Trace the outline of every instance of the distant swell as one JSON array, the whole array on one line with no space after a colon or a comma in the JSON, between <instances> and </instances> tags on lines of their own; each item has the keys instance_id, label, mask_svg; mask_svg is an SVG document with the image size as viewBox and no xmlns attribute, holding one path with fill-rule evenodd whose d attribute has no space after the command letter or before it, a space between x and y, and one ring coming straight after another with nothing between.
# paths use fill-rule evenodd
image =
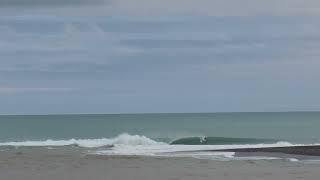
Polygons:
<instances>
[{"instance_id":1,"label":"distant swell","mask_svg":"<svg viewBox=\"0 0 320 180\"><path fill-rule=\"evenodd\" d=\"M264 139L244 138L238 138L220 137L188 137L184 138L180 138L173 141L169 144L178 145L176 144L185 145L228 145L247 144L251 144L270 143L274 143L278 142L276 140Z\"/></svg>"}]
</instances>

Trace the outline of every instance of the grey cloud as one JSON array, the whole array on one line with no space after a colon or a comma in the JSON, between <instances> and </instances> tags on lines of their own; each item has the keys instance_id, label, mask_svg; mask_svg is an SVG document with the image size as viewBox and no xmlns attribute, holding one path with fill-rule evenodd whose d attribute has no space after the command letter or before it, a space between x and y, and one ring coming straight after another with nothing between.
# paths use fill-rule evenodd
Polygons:
<instances>
[{"instance_id":1,"label":"grey cloud","mask_svg":"<svg viewBox=\"0 0 320 180\"><path fill-rule=\"evenodd\" d=\"M107 3L107 0L0 0L0 7L24 7L43 6L69 6L88 5L94 5Z\"/></svg>"},{"instance_id":2,"label":"grey cloud","mask_svg":"<svg viewBox=\"0 0 320 180\"><path fill-rule=\"evenodd\" d=\"M192 16L196 15L205 16L251 16L260 15L264 16L273 15L279 16L288 15L320 15L320 4L318 0L264 0L260 1L254 0L197 0L134 0L112 0L112 4L108 6L82 7L78 9L64 9L58 12L73 15L79 15L90 12L90 15L96 16L100 15L102 16L106 15L135 16L158 16L183 15Z\"/></svg>"},{"instance_id":3,"label":"grey cloud","mask_svg":"<svg viewBox=\"0 0 320 180\"><path fill-rule=\"evenodd\" d=\"M186 39L180 40L156 39L140 39L136 40L128 40L122 41L123 44L133 46L144 48L194 48L198 48L215 47L225 45L233 45L238 44L242 45L253 44L254 42L255 41L251 42L247 40L237 41L239 42L228 40L219 40L221 39L213 40L194 40Z\"/></svg>"},{"instance_id":4,"label":"grey cloud","mask_svg":"<svg viewBox=\"0 0 320 180\"><path fill-rule=\"evenodd\" d=\"M72 88L37 88L33 87L31 88L27 88L5 87L0 87L0 94L9 94L26 93L31 93L48 92L71 92L75 90Z\"/></svg>"},{"instance_id":5,"label":"grey cloud","mask_svg":"<svg viewBox=\"0 0 320 180\"><path fill-rule=\"evenodd\" d=\"M261 1L253 0L190 0L0 0L0 8L2 7L0 14L11 14L15 15L20 14L34 14L37 12L43 14L50 13L48 14L79 16L85 15L90 16L143 16L158 16L185 15L192 16L196 15L205 16L252 16L259 15L266 16L271 15L275 16L292 15L296 16L303 15L320 15L320 4L318 0L265 0ZM5 7L27 7L29 8L21 8L21 12L7 10ZM50 10L45 8L32 8L32 12L29 7L39 7L60 7L58 8L51 8Z\"/></svg>"},{"instance_id":6,"label":"grey cloud","mask_svg":"<svg viewBox=\"0 0 320 180\"><path fill-rule=\"evenodd\" d=\"M135 94L136 92L135 90L129 89L118 89L98 88L68 88L62 87L64 88L56 87L0 87L0 95L2 94L6 95L11 94L32 93L68 93L70 92L75 93L79 93L91 91L97 92L105 94L114 95L126 95Z\"/></svg>"},{"instance_id":7,"label":"grey cloud","mask_svg":"<svg viewBox=\"0 0 320 180\"><path fill-rule=\"evenodd\" d=\"M214 15L223 16L246 15L265 15L270 14L274 15L293 14L295 15L300 14L319 14L320 10L319 9L320 5L319 1L315 0L266 0L261 1L251 0L196 0L198 1L192 0L138 0L134 1L126 0L118 0L117 3L118 7L127 12L131 11L132 12L138 14L152 14L156 15L161 14L175 14L198 15Z\"/></svg>"}]
</instances>

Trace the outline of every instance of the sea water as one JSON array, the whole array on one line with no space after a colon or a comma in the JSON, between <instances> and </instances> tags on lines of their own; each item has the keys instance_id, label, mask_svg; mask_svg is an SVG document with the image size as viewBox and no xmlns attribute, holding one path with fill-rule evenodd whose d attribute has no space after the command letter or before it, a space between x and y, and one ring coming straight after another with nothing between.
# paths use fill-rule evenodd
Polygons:
<instances>
[{"instance_id":1,"label":"sea water","mask_svg":"<svg viewBox=\"0 0 320 180\"><path fill-rule=\"evenodd\" d=\"M9 147L59 147L72 146L76 148L82 147L86 149L88 153L104 154L111 155L150 155L187 156L210 157L215 156L232 157L234 153L217 153L209 152L206 150L255 147L271 147L301 145L311 145L320 143L320 112L278 112L270 113L264 112L262 113L198 113L144 114L103 114L81 115L22 115L0 116L0 148Z\"/></svg>"}]
</instances>

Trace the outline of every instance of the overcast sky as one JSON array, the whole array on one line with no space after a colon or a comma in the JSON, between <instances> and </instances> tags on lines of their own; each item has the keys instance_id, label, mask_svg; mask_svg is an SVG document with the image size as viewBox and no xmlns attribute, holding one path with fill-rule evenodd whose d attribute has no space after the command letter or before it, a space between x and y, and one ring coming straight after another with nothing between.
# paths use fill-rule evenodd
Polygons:
<instances>
[{"instance_id":1,"label":"overcast sky","mask_svg":"<svg viewBox=\"0 0 320 180\"><path fill-rule=\"evenodd\" d=\"M320 2L317 0L259 0L261 1L253 0L203 0L0 0L0 6L2 9L2 13L20 14L21 13L31 13L68 15L91 16L115 15L118 16L146 16L155 15L159 16L178 15L187 15L191 16L198 15L223 16L262 15L315 15L319 15Z\"/></svg>"},{"instance_id":2,"label":"overcast sky","mask_svg":"<svg viewBox=\"0 0 320 180\"><path fill-rule=\"evenodd\" d=\"M320 110L320 70L320 39L319 2L315 0L266 0L262 1L250 0L160 0L27 0L0 0L0 114L103 113L168 112L273 111L313 111Z\"/></svg>"}]
</instances>

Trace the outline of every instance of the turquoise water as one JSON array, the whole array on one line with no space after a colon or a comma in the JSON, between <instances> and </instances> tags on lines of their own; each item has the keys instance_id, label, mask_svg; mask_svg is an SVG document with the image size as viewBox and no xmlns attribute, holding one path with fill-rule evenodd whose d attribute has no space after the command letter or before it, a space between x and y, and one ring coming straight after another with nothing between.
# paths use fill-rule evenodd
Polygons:
<instances>
[{"instance_id":1,"label":"turquoise water","mask_svg":"<svg viewBox=\"0 0 320 180\"><path fill-rule=\"evenodd\" d=\"M166 142L168 143L181 138L195 137L199 137L200 141L202 137L207 137L211 138L211 144L242 143L249 142L256 143L270 141L286 141L294 143L320 143L320 112L284 112L282 113L197 113L163 114L117 114L95 115L52 115L26 116L22 115L18 116L0 116L0 142L43 141L49 139L53 140L86 139L113 138L121 134L126 133L132 135L141 135L156 141ZM216 143L214 138L221 138ZM240 138L231 140L227 138Z\"/></svg>"}]
</instances>

